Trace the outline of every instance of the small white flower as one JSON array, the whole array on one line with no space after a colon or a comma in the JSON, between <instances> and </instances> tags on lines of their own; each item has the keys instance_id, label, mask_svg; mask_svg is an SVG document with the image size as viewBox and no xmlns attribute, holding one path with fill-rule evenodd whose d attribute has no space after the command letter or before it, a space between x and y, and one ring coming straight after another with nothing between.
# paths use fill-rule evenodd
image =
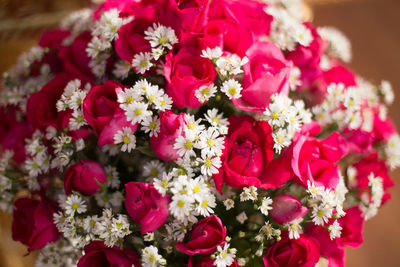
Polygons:
<instances>
[{"instance_id":1,"label":"small white flower","mask_svg":"<svg viewBox=\"0 0 400 267\"><path fill-rule=\"evenodd\" d=\"M244 223L248 218L245 212L244 211L242 212L238 215L237 214L236 219L240 224L244 224Z\"/></svg>"},{"instance_id":2,"label":"small white flower","mask_svg":"<svg viewBox=\"0 0 400 267\"><path fill-rule=\"evenodd\" d=\"M341 236L341 230L343 229L340 225L336 219L333 224L328 226L328 228L330 235L330 239L332 240L336 238Z\"/></svg>"},{"instance_id":3,"label":"small white flower","mask_svg":"<svg viewBox=\"0 0 400 267\"><path fill-rule=\"evenodd\" d=\"M143 166L143 171L142 175L145 177L151 177L155 178L161 176L165 170L165 166L159 161L157 160L153 160L149 162L146 162Z\"/></svg>"},{"instance_id":4,"label":"small white flower","mask_svg":"<svg viewBox=\"0 0 400 267\"><path fill-rule=\"evenodd\" d=\"M122 60L115 62L113 73L117 78L122 79L122 80L127 78L131 69L131 65L128 61Z\"/></svg>"},{"instance_id":5,"label":"small white flower","mask_svg":"<svg viewBox=\"0 0 400 267\"><path fill-rule=\"evenodd\" d=\"M212 97L214 96L217 91L217 87L213 84L211 84L207 86L206 85L202 86L198 89L195 91L195 95L200 103L203 103L207 101Z\"/></svg>"},{"instance_id":6,"label":"small white flower","mask_svg":"<svg viewBox=\"0 0 400 267\"><path fill-rule=\"evenodd\" d=\"M150 233L146 233L143 238L144 241L149 242L153 241L154 239L154 232L148 232Z\"/></svg>"},{"instance_id":7,"label":"small white flower","mask_svg":"<svg viewBox=\"0 0 400 267\"><path fill-rule=\"evenodd\" d=\"M68 196L64 205L65 212L70 216L74 216L75 212L76 213L80 214L86 212L87 208L87 206L85 203L85 202L80 196L72 194L73 195Z\"/></svg>"},{"instance_id":8,"label":"small white flower","mask_svg":"<svg viewBox=\"0 0 400 267\"><path fill-rule=\"evenodd\" d=\"M259 210L262 211L260 212L266 216L268 216L269 212L272 208L271 203L272 205L273 201L270 197L264 197L262 201L262 203L260 207L259 206Z\"/></svg>"},{"instance_id":9,"label":"small white flower","mask_svg":"<svg viewBox=\"0 0 400 267\"><path fill-rule=\"evenodd\" d=\"M213 208L217 207L216 206L216 200L215 196L209 193L207 194L201 194L201 198L197 206L195 211L202 216L205 217L209 216L214 213Z\"/></svg>"},{"instance_id":10,"label":"small white flower","mask_svg":"<svg viewBox=\"0 0 400 267\"><path fill-rule=\"evenodd\" d=\"M300 238L300 232L302 229L302 228L300 224L303 220L303 218L298 218L293 221L284 225L287 227L288 227L289 233L289 238L292 239L296 239Z\"/></svg>"},{"instance_id":11,"label":"small white flower","mask_svg":"<svg viewBox=\"0 0 400 267\"><path fill-rule=\"evenodd\" d=\"M152 137L157 137L159 132L160 132L160 120L158 116L152 116L154 117L148 116L150 117L146 117L146 119L142 122L142 126L141 128L145 133L149 133L149 136Z\"/></svg>"},{"instance_id":12,"label":"small white flower","mask_svg":"<svg viewBox=\"0 0 400 267\"><path fill-rule=\"evenodd\" d=\"M136 148L136 138L130 127L123 127L121 131L120 129L114 136L114 144L120 144L122 143L121 151L125 152L126 150L128 153L130 152Z\"/></svg>"},{"instance_id":13,"label":"small white flower","mask_svg":"<svg viewBox=\"0 0 400 267\"><path fill-rule=\"evenodd\" d=\"M227 118L224 118L222 113L218 113L218 109L214 108L212 109L208 109L206 114L204 115L207 121L213 126L219 128L223 127L227 127L229 126L229 122Z\"/></svg>"},{"instance_id":14,"label":"small white flower","mask_svg":"<svg viewBox=\"0 0 400 267\"><path fill-rule=\"evenodd\" d=\"M223 203L225 206L226 210L229 210L233 208L235 203L234 200L233 200L229 198L225 200L224 199Z\"/></svg>"},{"instance_id":15,"label":"small white flower","mask_svg":"<svg viewBox=\"0 0 400 267\"><path fill-rule=\"evenodd\" d=\"M226 243L223 248L220 246L217 247L217 254L213 264L217 267L225 267L229 266L234 262L236 251L236 249L231 249L229 248L230 244L228 243Z\"/></svg>"},{"instance_id":16,"label":"small white flower","mask_svg":"<svg viewBox=\"0 0 400 267\"><path fill-rule=\"evenodd\" d=\"M216 155L218 156L222 154L222 149L224 149L224 137L221 137L219 132L214 128L211 127L204 131L200 134L200 139L198 143L197 147L202 150L202 155L212 156Z\"/></svg>"},{"instance_id":17,"label":"small white flower","mask_svg":"<svg viewBox=\"0 0 400 267\"><path fill-rule=\"evenodd\" d=\"M221 91L225 93L228 97L230 99L236 99L241 97L242 86L239 82L234 79L230 79L230 80L225 81L222 85Z\"/></svg>"},{"instance_id":18,"label":"small white flower","mask_svg":"<svg viewBox=\"0 0 400 267\"><path fill-rule=\"evenodd\" d=\"M251 187L245 187L244 186L243 191L240 195L240 201L244 202L245 201L250 200L254 201L256 200L258 195L257 190L257 188L253 186L249 186Z\"/></svg>"},{"instance_id":19,"label":"small white flower","mask_svg":"<svg viewBox=\"0 0 400 267\"><path fill-rule=\"evenodd\" d=\"M381 82L380 89L382 94L384 98L385 103L389 105L393 103L394 99L394 95L393 91L392 86L390 83L390 82L384 80L384 81Z\"/></svg>"},{"instance_id":20,"label":"small white flower","mask_svg":"<svg viewBox=\"0 0 400 267\"><path fill-rule=\"evenodd\" d=\"M132 122L132 124L139 123L147 119L146 118L151 115L150 114L148 110L148 104L146 104L142 102L133 102L133 103L129 105L125 113L127 118L127 120Z\"/></svg>"},{"instance_id":21,"label":"small white flower","mask_svg":"<svg viewBox=\"0 0 400 267\"><path fill-rule=\"evenodd\" d=\"M149 27L144 33L145 33L145 39L150 41L150 45L153 47L165 47L169 49L172 49L172 45L178 43L178 39L175 34L175 32L171 27L167 27L159 24L153 23L153 27Z\"/></svg>"},{"instance_id":22,"label":"small white flower","mask_svg":"<svg viewBox=\"0 0 400 267\"><path fill-rule=\"evenodd\" d=\"M192 134L188 132L188 133L185 134L185 137L181 135L176 138L175 143L173 148L177 150L178 155L182 157L189 158L193 156L196 156L196 154L193 149L194 149L195 145L195 139L196 135Z\"/></svg>"},{"instance_id":23,"label":"small white flower","mask_svg":"<svg viewBox=\"0 0 400 267\"><path fill-rule=\"evenodd\" d=\"M142 254L141 259L144 266L145 267L157 267L160 265L166 265L166 261L158 252L158 251L157 247L151 246L149 246L142 249Z\"/></svg>"},{"instance_id":24,"label":"small white flower","mask_svg":"<svg viewBox=\"0 0 400 267\"><path fill-rule=\"evenodd\" d=\"M292 135L288 133L288 131L282 128L278 128L278 130L277 131L273 133L274 145L274 149L277 154L281 153L282 149L289 146L291 143Z\"/></svg>"},{"instance_id":25,"label":"small white flower","mask_svg":"<svg viewBox=\"0 0 400 267\"><path fill-rule=\"evenodd\" d=\"M140 52L140 54L136 54L133 59L132 62L132 66L138 73L143 74L147 71L152 67L152 61L151 63L152 58L151 54L147 52L143 53L144 52Z\"/></svg>"},{"instance_id":26,"label":"small white flower","mask_svg":"<svg viewBox=\"0 0 400 267\"><path fill-rule=\"evenodd\" d=\"M205 155L202 155L202 158L197 158L197 162L198 161L202 163L201 168L201 172L202 174L207 176L211 176L218 173L218 169L221 167L222 163L220 158L218 157L209 157Z\"/></svg>"},{"instance_id":27,"label":"small white flower","mask_svg":"<svg viewBox=\"0 0 400 267\"><path fill-rule=\"evenodd\" d=\"M135 90L131 88L123 90L121 89L123 88L118 88L117 91L117 100L119 104L120 102L120 107L125 110L127 110L130 104L134 103L135 102L140 102L144 99L143 98L138 90Z\"/></svg>"},{"instance_id":28,"label":"small white flower","mask_svg":"<svg viewBox=\"0 0 400 267\"><path fill-rule=\"evenodd\" d=\"M217 46L217 47L210 49L212 48L207 48L206 50L202 50L202 57L207 58L211 60L217 59L221 57L223 53L221 48Z\"/></svg>"},{"instance_id":29,"label":"small white flower","mask_svg":"<svg viewBox=\"0 0 400 267\"><path fill-rule=\"evenodd\" d=\"M312 221L317 225L323 225L328 222L328 219L332 217L332 208L331 208L326 205L322 205L318 206L314 206L313 208L311 218L312 216Z\"/></svg>"}]
</instances>

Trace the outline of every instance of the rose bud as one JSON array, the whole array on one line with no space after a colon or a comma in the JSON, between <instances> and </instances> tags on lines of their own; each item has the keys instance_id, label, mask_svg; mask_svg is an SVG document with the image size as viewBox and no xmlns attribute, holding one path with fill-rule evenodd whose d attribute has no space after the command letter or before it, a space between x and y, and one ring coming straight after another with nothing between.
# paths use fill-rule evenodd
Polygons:
<instances>
[{"instance_id":1,"label":"rose bud","mask_svg":"<svg viewBox=\"0 0 400 267\"><path fill-rule=\"evenodd\" d=\"M265 267L283 267L285 266L314 267L320 258L319 249L319 243L313 238L307 237L301 233L300 238L296 239L289 239L287 236L287 232L284 232L282 236L282 240L276 243L269 248L266 255L263 257Z\"/></svg>"},{"instance_id":2,"label":"rose bud","mask_svg":"<svg viewBox=\"0 0 400 267\"><path fill-rule=\"evenodd\" d=\"M200 254L211 254L216 250L217 246L221 246L225 243L226 231L219 217L212 215L201 220L194 225L192 229L189 241L185 243L177 243L175 246L176 248L184 253L189 255Z\"/></svg>"},{"instance_id":3,"label":"rose bud","mask_svg":"<svg viewBox=\"0 0 400 267\"><path fill-rule=\"evenodd\" d=\"M278 196L273 199L272 208L270 215L272 219L276 222L280 224L284 224L292 221L300 217L303 217L308 211L307 207L302 206L300 201L296 198L290 195L283 194Z\"/></svg>"},{"instance_id":4,"label":"rose bud","mask_svg":"<svg viewBox=\"0 0 400 267\"><path fill-rule=\"evenodd\" d=\"M60 238L60 234L53 222L53 215L57 210L54 204L45 200L39 200L25 197L17 200L14 205L15 208L13 213L12 232L12 236L13 240L18 241L28 246L28 250L31 251L43 248L47 243L54 242Z\"/></svg>"},{"instance_id":5,"label":"rose bud","mask_svg":"<svg viewBox=\"0 0 400 267\"><path fill-rule=\"evenodd\" d=\"M162 196L154 187L153 184L136 182L130 182L125 185L126 192L125 203L125 208L133 221L141 225L141 233L143 234L154 231L164 223L168 217L169 213L169 205L170 199L169 195Z\"/></svg>"},{"instance_id":6,"label":"rose bud","mask_svg":"<svg viewBox=\"0 0 400 267\"><path fill-rule=\"evenodd\" d=\"M177 115L170 111L167 111L160 113L160 131L157 137L153 136L150 139L150 143L153 149L161 160L168 161L174 161L180 157L175 149L173 148L177 137L183 134L184 118L184 112Z\"/></svg>"},{"instance_id":7,"label":"rose bud","mask_svg":"<svg viewBox=\"0 0 400 267\"><path fill-rule=\"evenodd\" d=\"M99 192L101 188L100 183L106 183L107 179L106 176L106 172L102 165L95 161L89 160L83 160L78 163L70 166L65 173L64 178L64 188L67 195L71 194L72 191L76 191L84 195L93 195Z\"/></svg>"},{"instance_id":8,"label":"rose bud","mask_svg":"<svg viewBox=\"0 0 400 267\"><path fill-rule=\"evenodd\" d=\"M126 249L122 250L116 246L110 247L106 246L102 241L93 241L84 247L85 255L81 257L77 265L78 267L101 266L110 266L129 267L133 266L140 267L141 265L139 258L137 254L134 250L130 249Z\"/></svg>"}]
</instances>

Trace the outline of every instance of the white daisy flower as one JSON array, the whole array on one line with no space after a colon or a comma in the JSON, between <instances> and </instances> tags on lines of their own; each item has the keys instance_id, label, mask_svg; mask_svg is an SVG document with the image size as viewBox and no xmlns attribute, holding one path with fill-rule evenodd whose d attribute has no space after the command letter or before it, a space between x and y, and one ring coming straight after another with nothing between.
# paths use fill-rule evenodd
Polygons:
<instances>
[{"instance_id":1,"label":"white daisy flower","mask_svg":"<svg viewBox=\"0 0 400 267\"><path fill-rule=\"evenodd\" d=\"M220 157L209 157L205 155L202 155L202 158L197 158L197 162L198 161L202 164L201 167L201 172L202 174L207 176L211 176L218 173L218 169L222 166L222 163Z\"/></svg>"},{"instance_id":2,"label":"white daisy flower","mask_svg":"<svg viewBox=\"0 0 400 267\"><path fill-rule=\"evenodd\" d=\"M76 213L80 214L86 212L87 208L87 206L84 201L80 196L73 194L69 196L68 196L64 204L65 213L69 215L70 216L74 216L75 212Z\"/></svg>"},{"instance_id":3,"label":"white daisy flower","mask_svg":"<svg viewBox=\"0 0 400 267\"><path fill-rule=\"evenodd\" d=\"M132 62L132 66L138 73L143 74L147 71L152 67L152 61L151 63L152 58L150 53L146 52L145 53L141 52L139 53L141 54L136 54L133 59Z\"/></svg>"},{"instance_id":4,"label":"white daisy flower","mask_svg":"<svg viewBox=\"0 0 400 267\"><path fill-rule=\"evenodd\" d=\"M225 93L228 97L230 99L236 99L241 97L242 86L239 82L234 79L230 79L230 80L225 81L222 85L221 91Z\"/></svg>"},{"instance_id":5,"label":"white daisy flower","mask_svg":"<svg viewBox=\"0 0 400 267\"><path fill-rule=\"evenodd\" d=\"M321 205L319 206L314 206L313 208L311 218L312 216L312 221L317 225L323 225L327 223L329 218L333 217L332 216L333 209L330 207L326 205Z\"/></svg>"},{"instance_id":6,"label":"white daisy flower","mask_svg":"<svg viewBox=\"0 0 400 267\"><path fill-rule=\"evenodd\" d=\"M216 155L218 156L222 154L222 149L224 149L224 137L221 137L219 132L218 132L215 128L211 127L204 131L200 134L200 139L197 147L202 150L202 152L201 150L202 155L211 156L211 157Z\"/></svg>"},{"instance_id":7,"label":"white daisy flower","mask_svg":"<svg viewBox=\"0 0 400 267\"><path fill-rule=\"evenodd\" d=\"M207 86L201 86L199 89L195 90L195 95L200 103L203 103L207 101L212 97L214 96L217 91L217 87L213 84L211 84Z\"/></svg>"},{"instance_id":8,"label":"white daisy flower","mask_svg":"<svg viewBox=\"0 0 400 267\"><path fill-rule=\"evenodd\" d=\"M123 152L127 151L129 153L136 148L136 138L130 127L123 127L121 131L120 129L114 136L114 144L120 144L122 143L121 151Z\"/></svg>"},{"instance_id":9,"label":"white daisy flower","mask_svg":"<svg viewBox=\"0 0 400 267\"><path fill-rule=\"evenodd\" d=\"M328 230L330 234L330 239L332 240L336 238L341 236L341 230L343 229L340 225L336 219L333 224L328 226Z\"/></svg>"},{"instance_id":10,"label":"white daisy flower","mask_svg":"<svg viewBox=\"0 0 400 267\"><path fill-rule=\"evenodd\" d=\"M259 206L259 210L262 211L260 212L266 216L268 216L269 212L272 208L272 206L271 206L273 202L273 200L269 197L264 197L262 201L262 203L260 207Z\"/></svg>"},{"instance_id":11,"label":"white daisy flower","mask_svg":"<svg viewBox=\"0 0 400 267\"><path fill-rule=\"evenodd\" d=\"M234 200L233 200L229 198L225 200L224 199L223 203L225 206L226 210L229 210L233 208L235 203Z\"/></svg>"},{"instance_id":12,"label":"white daisy flower","mask_svg":"<svg viewBox=\"0 0 400 267\"><path fill-rule=\"evenodd\" d=\"M223 248L220 246L217 247L217 254L213 264L217 267L226 267L232 265L235 259L236 249L230 249L230 244L228 243L226 243Z\"/></svg>"},{"instance_id":13,"label":"white daisy flower","mask_svg":"<svg viewBox=\"0 0 400 267\"><path fill-rule=\"evenodd\" d=\"M150 114L148 110L148 104L141 102L133 102L133 103L129 105L125 113L127 118L127 120L132 122L132 124L139 123L140 123L145 120L146 120L146 118L150 116Z\"/></svg>"},{"instance_id":14,"label":"white daisy flower","mask_svg":"<svg viewBox=\"0 0 400 267\"><path fill-rule=\"evenodd\" d=\"M193 156L197 156L193 149L195 148L196 143L195 139L196 135L189 132L184 135L183 137L182 135L176 138L173 148L177 150L178 155L182 157L189 158Z\"/></svg>"},{"instance_id":15,"label":"white daisy flower","mask_svg":"<svg viewBox=\"0 0 400 267\"><path fill-rule=\"evenodd\" d=\"M158 116L152 116L154 117L149 116L143 121L141 125L142 125L141 129L146 133L149 133L149 136L152 137L157 137L159 132L160 132L160 120Z\"/></svg>"}]
</instances>

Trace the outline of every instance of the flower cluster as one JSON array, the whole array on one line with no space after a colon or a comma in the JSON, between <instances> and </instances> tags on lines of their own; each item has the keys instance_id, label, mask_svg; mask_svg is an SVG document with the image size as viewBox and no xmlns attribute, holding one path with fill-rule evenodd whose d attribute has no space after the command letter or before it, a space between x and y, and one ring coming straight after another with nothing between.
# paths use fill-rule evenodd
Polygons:
<instances>
[{"instance_id":1,"label":"flower cluster","mask_svg":"<svg viewBox=\"0 0 400 267\"><path fill-rule=\"evenodd\" d=\"M121 1L107 0L100 4L71 14L57 29L44 33L37 47L20 56L16 65L4 74L0 103L0 208L13 213L12 238L26 245L29 251L39 250L36 266L95 266L99 265L147 267L166 266L318 266L344 266L344 248L361 246L363 222L374 216L390 197L388 189L394 185L388 171L400 166L400 137L386 112L394 97L390 83L386 81L377 86L358 76L345 65L351 58L351 47L346 37L333 27L318 28L303 19L300 0L186 0L163 0Z\"/></svg>"}]
</instances>

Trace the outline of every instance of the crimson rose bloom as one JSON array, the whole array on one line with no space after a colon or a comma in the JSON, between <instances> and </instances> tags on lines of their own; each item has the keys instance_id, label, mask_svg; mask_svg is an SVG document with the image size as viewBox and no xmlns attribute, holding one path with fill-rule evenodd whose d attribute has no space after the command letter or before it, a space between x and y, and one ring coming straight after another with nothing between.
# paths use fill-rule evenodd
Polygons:
<instances>
[{"instance_id":1,"label":"crimson rose bloom","mask_svg":"<svg viewBox=\"0 0 400 267\"><path fill-rule=\"evenodd\" d=\"M153 149L161 160L168 161L174 161L180 157L177 152L174 148L175 141L178 136L183 135L184 119L184 113L180 113L178 116L171 111L166 111L161 113L160 114L160 131L157 136L158 137L152 136L150 139L150 143Z\"/></svg>"},{"instance_id":2,"label":"crimson rose bloom","mask_svg":"<svg viewBox=\"0 0 400 267\"><path fill-rule=\"evenodd\" d=\"M271 162L273 155L273 140L271 126L265 121L255 121L251 116L244 116L240 117L232 116L228 119L230 123L228 135L225 142L225 148L221 157L222 165L218 174L213 176L217 189L221 192L223 182L235 188L254 186L264 188L276 188L280 186L285 182L286 176L284 174L285 170L277 171L281 169L280 162L275 160ZM279 175L273 175L273 173L279 173Z\"/></svg>"},{"instance_id":3,"label":"crimson rose bloom","mask_svg":"<svg viewBox=\"0 0 400 267\"><path fill-rule=\"evenodd\" d=\"M134 250L130 249L126 249L122 250L116 246L111 247L107 247L102 241L93 241L84 247L85 255L81 257L77 265L79 267L93 267L91 266L102 267L114 266L123 267L132 267L130 266L140 267L141 265L139 258L137 254Z\"/></svg>"},{"instance_id":4,"label":"crimson rose bloom","mask_svg":"<svg viewBox=\"0 0 400 267\"><path fill-rule=\"evenodd\" d=\"M72 191L76 191L82 194L87 195L93 195L97 193L101 188L98 183L106 183L107 179L106 176L106 172L102 165L95 161L89 160L83 160L78 163L70 166L67 170L64 176L64 188L67 195L71 194Z\"/></svg>"},{"instance_id":5,"label":"crimson rose bloom","mask_svg":"<svg viewBox=\"0 0 400 267\"><path fill-rule=\"evenodd\" d=\"M85 118L89 125L93 128L94 132L99 139L97 144L100 146L107 144L115 144L113 139L115 134L124 127L130 127L134 133L139 125L136 124L132 125L132 123L127 121L123 110L118 106L117 95L118 90L122 90L124 86L118 82L114 81L106 81L104 84L93 86L83 101L83 113Z\"/></svg>"},{"instance_id":6,"label":"crimson rose bloom","mask_svg":"<svg viewBox=\"0 0 400 267\"><path fill-rule=\"evenodd\" d=\"M36 128L44 132L49 125L59 130L62 130L63 124L71 112L67 111L57 112L56 103L60 98L63 93L66 86L70 81L75 79L77 77L70 74L65 73L61 73L56 75L53 79L43 86L41 90L31 95L28 100L27 105L27 109L26 113L28 121Z\"/></svg>"},{"instance_id":7,"label":"crimson rose bloom","mask_svg":"<svg viewBox=\"0 0 400 267\"><path fill-rule=\"evenodd\" d=\"M141 233L143 234L154 231L164 223L168 217L169 213L169 206L170 198L167 193L164 197L154 188L153 184L136 182L130 182L125 185L126 192L125 203L125 208L133 221L141 225Z\"/></svg>"},{"instance_id":8,"label":"crimson rose bloom","mask_svg":"<svg viewBox=\"0 0 400 267\"><path fill-rule=\"evenodd\" d=\"M271 96L276 93L287 95L289 92L289 81L292 64L286 60L280 49L273 43L268 42L256 42L247 50L246 55L250 61L244 66L244 73L242 82L243 88L241 93L243 97L233 100L234 105L239 109L248 111L259 112L264 112L266 107L269 105Z\"/></svg>"},{"instance_id":9,"label":"crimson rose bloom","mask_svg":"<svg viewBox=\"0 0 400 267\"><path fill-rule=\"evenodd\" d=\"M264 257L264 263L265 267L314 267L320 258L319 249L319 245L317 241L313 238L301 234L299 239L289 239L287 236L287 232L282 232L282 240L276 243L269 248L267 253Z\"/></svg>"},{"instance_id":10,"label":"crimson rose bloom","mask_svg":"<svg viewBox=\"0 0 400 267\"><path fill-rule=\"evenodd\" d=\"M39 200L25 197L17 200L14 205L15 208L13 213L12 232L12 236L13 240L18 241L28 246L28 250L31 251L43 248L48 243L53 242L59 239L60 234L53 222L53 214L57 211L53 204L45 200Z\"/></svg>"},{"instance_id":11,"label":"crimson rose bloom","mask_svg":"<svg viewBox=\"0 0 400 267\"><path fill-rule=\"evenodd\" d=\"M64 67L64 71L84 78L89 81L93 80L94 76L91 69L89 65L90 59L86 51L88 44L92 38L90 32L84 32L77 36L71 46L66 47L62 47L59 52L59 56L63 61Z\"/></svg>"},{"instance_id":12,"label":"crimson rose bloom","mask_svg":"<svg viewBox=\"0 0 400 267\"><path fill-rule=\"evenodd\" d=\"M174 106L178 108L190 107L195 108L202 105L195 95L195 91L202 86L207 86L213 83L216 73L214 66L210 60L200 56L200 53L197 49L188 47L189 48L182 49L176 54L169 53L166 57L166 60L164 68L165 76L167 83L166 91L168 95L172 97Z\"/></svg>"},{"instance_id":13,"label":"crimson rose bloom","mask_svg":"<svg viewBox=\"0 0 400 267\"><path fill-rule=\"evenodd\" d=\"M200 254L211 254L216 250L217 246L221 246L225 243L226 231L219 217L212 215L208 217L201 220L194 225L192 229L189 241L185 243L178 243L174 246L184 253L189 255Z\"/></svg>"}]
</instances>

